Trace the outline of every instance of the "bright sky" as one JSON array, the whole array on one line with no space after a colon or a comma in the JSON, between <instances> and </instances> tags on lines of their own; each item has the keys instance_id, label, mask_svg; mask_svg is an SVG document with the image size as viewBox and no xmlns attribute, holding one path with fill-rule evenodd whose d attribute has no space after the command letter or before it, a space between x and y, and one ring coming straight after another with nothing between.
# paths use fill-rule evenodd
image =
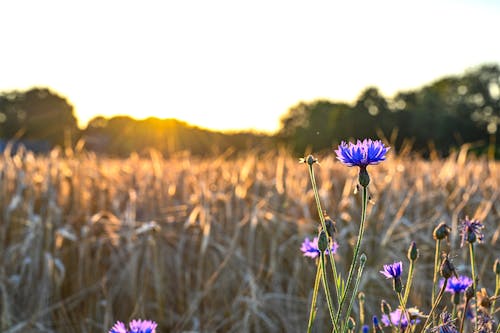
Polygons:
<instances>
[{"instance_id":1,"label":"bright sky","mask_svg":"<svg viewBox=\"0 0 500 333\"><path fill-rule=\"evenodd\" d=\"M361 0L357 1L231 0L127 1L62 1L17 0L0 2L0 90L27 89L36 86L47 86L70 99L82 126L95 115L127 114L137 118L152 116L163 118L177 118L199 126L217 129L255 129L270 131L278 129L280 116L298 102L324 98L340 101L353 101L367 85L377 85L387 97L402 89L416 88L443 75L463 73L467 68L489 62L500 62L500 44L498 40L498 23L500 19L500 1L455 0L439 1L426 0L410 1Z\"/></svg>"}]
</instances>

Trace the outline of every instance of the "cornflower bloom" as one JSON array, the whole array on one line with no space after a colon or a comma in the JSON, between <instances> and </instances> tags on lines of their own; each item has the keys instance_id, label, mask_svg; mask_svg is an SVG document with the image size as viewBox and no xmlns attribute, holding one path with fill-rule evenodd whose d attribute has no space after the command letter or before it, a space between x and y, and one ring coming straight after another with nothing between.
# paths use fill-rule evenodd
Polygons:
<instances>
[{"instance_id":1,"label":"cornflower bloom","mask_svg":"<svg viewBox=\"0 0 500 333\"><path fill-rule=\"evenodd\" d=\"M144 320L138 319L140 320L132 320L129 324L129 331L123 322L117 321L108 333L156 333L156 328L158 324L153 321L148 320Z\"/></svg>"},{"instance_id":2,"label":"cornflower bloom","mask_svg":"<svg viewBox=\"0 0 500 333\"><path fill-rule=\"evenodd\" d=\"M467 276L459 276L458 278L454 276L452 276L449 280L448 278L447 285L445 291L454 294L464 292L471 284L472 286L472 280ZM440 289L443 285L445 280L441 278L440 285Z\"/></svg>"},{"instance_id":3,"label":"cornflower bloom","mask_svg":"<svg viewBox=\"0 0 500 333\"><path fill-rule=\"evenodd\" d=\"M359 178L360 184L364 187L368 186L370 179L366 169L367 165L375 165L385 160L386 158L386 154L390 147L387 147L379 140L364 139L363 141L357 140L356 144L350 142L348 143L342 141L335 152L338 160L349 167L356 166L360 167Z\"/></svg>"},{"instance_id":4,"label":"cornflower bloom","mask_svg":"<svg viewBox=\"0 0 500 333\"><path fill-rule=\"evenodd\" d=\"M483 241L484 235L481 230L485 227L479 220L474 219L470 219L467 217L461 221L460 236L461 234L461 247L464 247L465 242L472 243L478 241L479 243Z\"/></svg>"},{"instance_id":5,"label":"cornflower bloom","mask_svg":"<svg viewBox=\"0 0 500 333\"><path fill-rule=\"evenodd\" d=\"M407 315L403 315L402 310L399 308L392 312L391 312L389 316L385 314L383 314L381 318L381 322L387 327L393 325L394 327L398 327L400 326L403 331L408 327L408 320ZM420 322L420 320L418 319L410 319L410 324L412 325Z\"/></svg>"},{"instance_id":6,"label":"cornflower bloom","mask_svg":"<svg viewBox=\"0 0 500 333\"><path fill-rule=\"evenodd\" d=\"M401 277L402 271L402 262L400 261L398 262L394 262L393 264L385 265L383 266L384 270L379 272L381 273L388 279L393 279L394 285L394 289L397 293L401 293L402 289Z\"/></svg>"},{"instance_id":7,"label":"cornflower bloom","mask_svg":"<svg viewBox=\"0 0 500 333\"><path fill-rule=\"evenodd\" d=\"M302 250L304 256L309 257L313 259L319 257L320 253L321 253L318 247L318 237L314 237L312 241L307 237L306 237L303 242L301 246L301 252ZM325 251L325 254L334 253L335 253L338 247L338 243L334 241L331 245L330 251Z\"/></svg>"}]
</instances>

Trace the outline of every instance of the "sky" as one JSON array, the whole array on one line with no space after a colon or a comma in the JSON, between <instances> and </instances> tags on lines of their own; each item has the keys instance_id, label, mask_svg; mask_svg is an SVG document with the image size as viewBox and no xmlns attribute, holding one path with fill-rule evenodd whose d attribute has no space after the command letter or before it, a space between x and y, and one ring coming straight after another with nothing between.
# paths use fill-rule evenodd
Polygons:
<instances>
[{"instance_id":1,"label":"sky","mask_svg":"<svg viewBox=\"0 0 500 333\"><path fill-rule=\"evenodd\" d=\"M299 102L320 99L351 102L368 86L376 86L388 98L398 91L418 88L442 76L459 74L485 63L499 63L498 23L500 19L500 1L449 0L387 1L383 0L337 1L220 0L138 1L61 1L17 0L0 2L0 91L25 90L35 87L47 87L67 98L73 106L81 127L97 115L111 116L123 113L139 119L151 116L162 118L176 118L201 127L222 130L254 129L269 132L279 129L279 118Z\"/></svg>"}]
</instances>

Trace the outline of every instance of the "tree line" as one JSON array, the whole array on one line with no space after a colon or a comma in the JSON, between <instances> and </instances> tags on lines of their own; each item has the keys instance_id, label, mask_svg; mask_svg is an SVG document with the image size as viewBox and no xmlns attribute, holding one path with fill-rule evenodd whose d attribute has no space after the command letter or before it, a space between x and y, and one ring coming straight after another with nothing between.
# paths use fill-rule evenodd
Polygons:
<instances>
[{"instance_id":1,"label":"tree line","mask_svg":"<svg viewBox=\"0 0 500 333\"><path fill-rule=\"evenodd\" d=\"M353 104L323 100L308 102L301 102L291 108L281 119L281 128L277 136L278 140L286 144L298 154L308 150L316 151L331 148L342 140L353 138L379 138L389 140L397 149L408 142L414 150L426 154L433 150L445 156L452 148L471 142L477 151L483 151L498 141L500 118L500 70L498 65L484 65L460 75L444 77L418 89L400 92L391 98L385 98L376 87L366 88Z\"/></svg>"},{"instance_id":2,"label":"tree line","mask_svg":"<svg viewBox=\"0 0 500 333\"><path fill-rule=\"evenodd\" d=\"M120 116L110 118L98 117L91 120L85 129L78 129L73 107L66 98L46 88L34 88L27 91L12 91L0 93L0 143L10 141L31 145L38 151L48 150L55 146L72 147L81 141L87 149L100 153L118 156L127 156L132 152L143 152L153 148L165 154L186 150L197 155L219 154L229 149L244 151L251 149L269 150L278 146L284 146L300 155L308 151L318 151L330 149L343 140L362 138L378 138L387 140L397 149L408 143L418 152L425 154L432 150L445 155L452 149L465 143L473 143L473 148L480 152L492 147L498 141L500 118L500 67L494 63L472 69L460 75L447 76L415 90L399 92L392 98L384 97L376 87L367 87L353 103L319 100L299 103L291 107L282 117L279 131L273 136L249 132L233 133L216 132L196 127L174 119L149 118L141 120Z\"/></svg>"}]
</instances>

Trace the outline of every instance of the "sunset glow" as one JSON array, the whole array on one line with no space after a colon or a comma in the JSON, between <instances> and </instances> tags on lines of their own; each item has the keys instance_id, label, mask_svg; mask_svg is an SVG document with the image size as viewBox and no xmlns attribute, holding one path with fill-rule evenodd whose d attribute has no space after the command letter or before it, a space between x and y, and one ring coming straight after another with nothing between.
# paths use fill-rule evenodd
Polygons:
<instances>
[{"instance_id":1,"label":"sunset glow","mask_svg":"<svg viewBox=\"0 0 500 333\"><path fill-rule=\"evenodd\" d=\"M217 129L255 129L273 132L279 127L279 117L298 101L325 98L352 102L366 86L375 85L388 96L399 90L416 88L446 74L459 74L471 66L500 61L500 45L493 38L500 16L500 6L492 1L415 1L411 2L389 1L334 2L330 1L261 1L241 2L227 1L105 2L89 1L77 3L27 0L2 2L0 9L4 14L0 23L4 45L0 54L0 90L27 89L34 86L47 86L68 98L73 105L81 126L97 115L109 116L123 114L138 118L153 116L161 118L177 118L202 127Z\"/></svg>"}]
</instances>

